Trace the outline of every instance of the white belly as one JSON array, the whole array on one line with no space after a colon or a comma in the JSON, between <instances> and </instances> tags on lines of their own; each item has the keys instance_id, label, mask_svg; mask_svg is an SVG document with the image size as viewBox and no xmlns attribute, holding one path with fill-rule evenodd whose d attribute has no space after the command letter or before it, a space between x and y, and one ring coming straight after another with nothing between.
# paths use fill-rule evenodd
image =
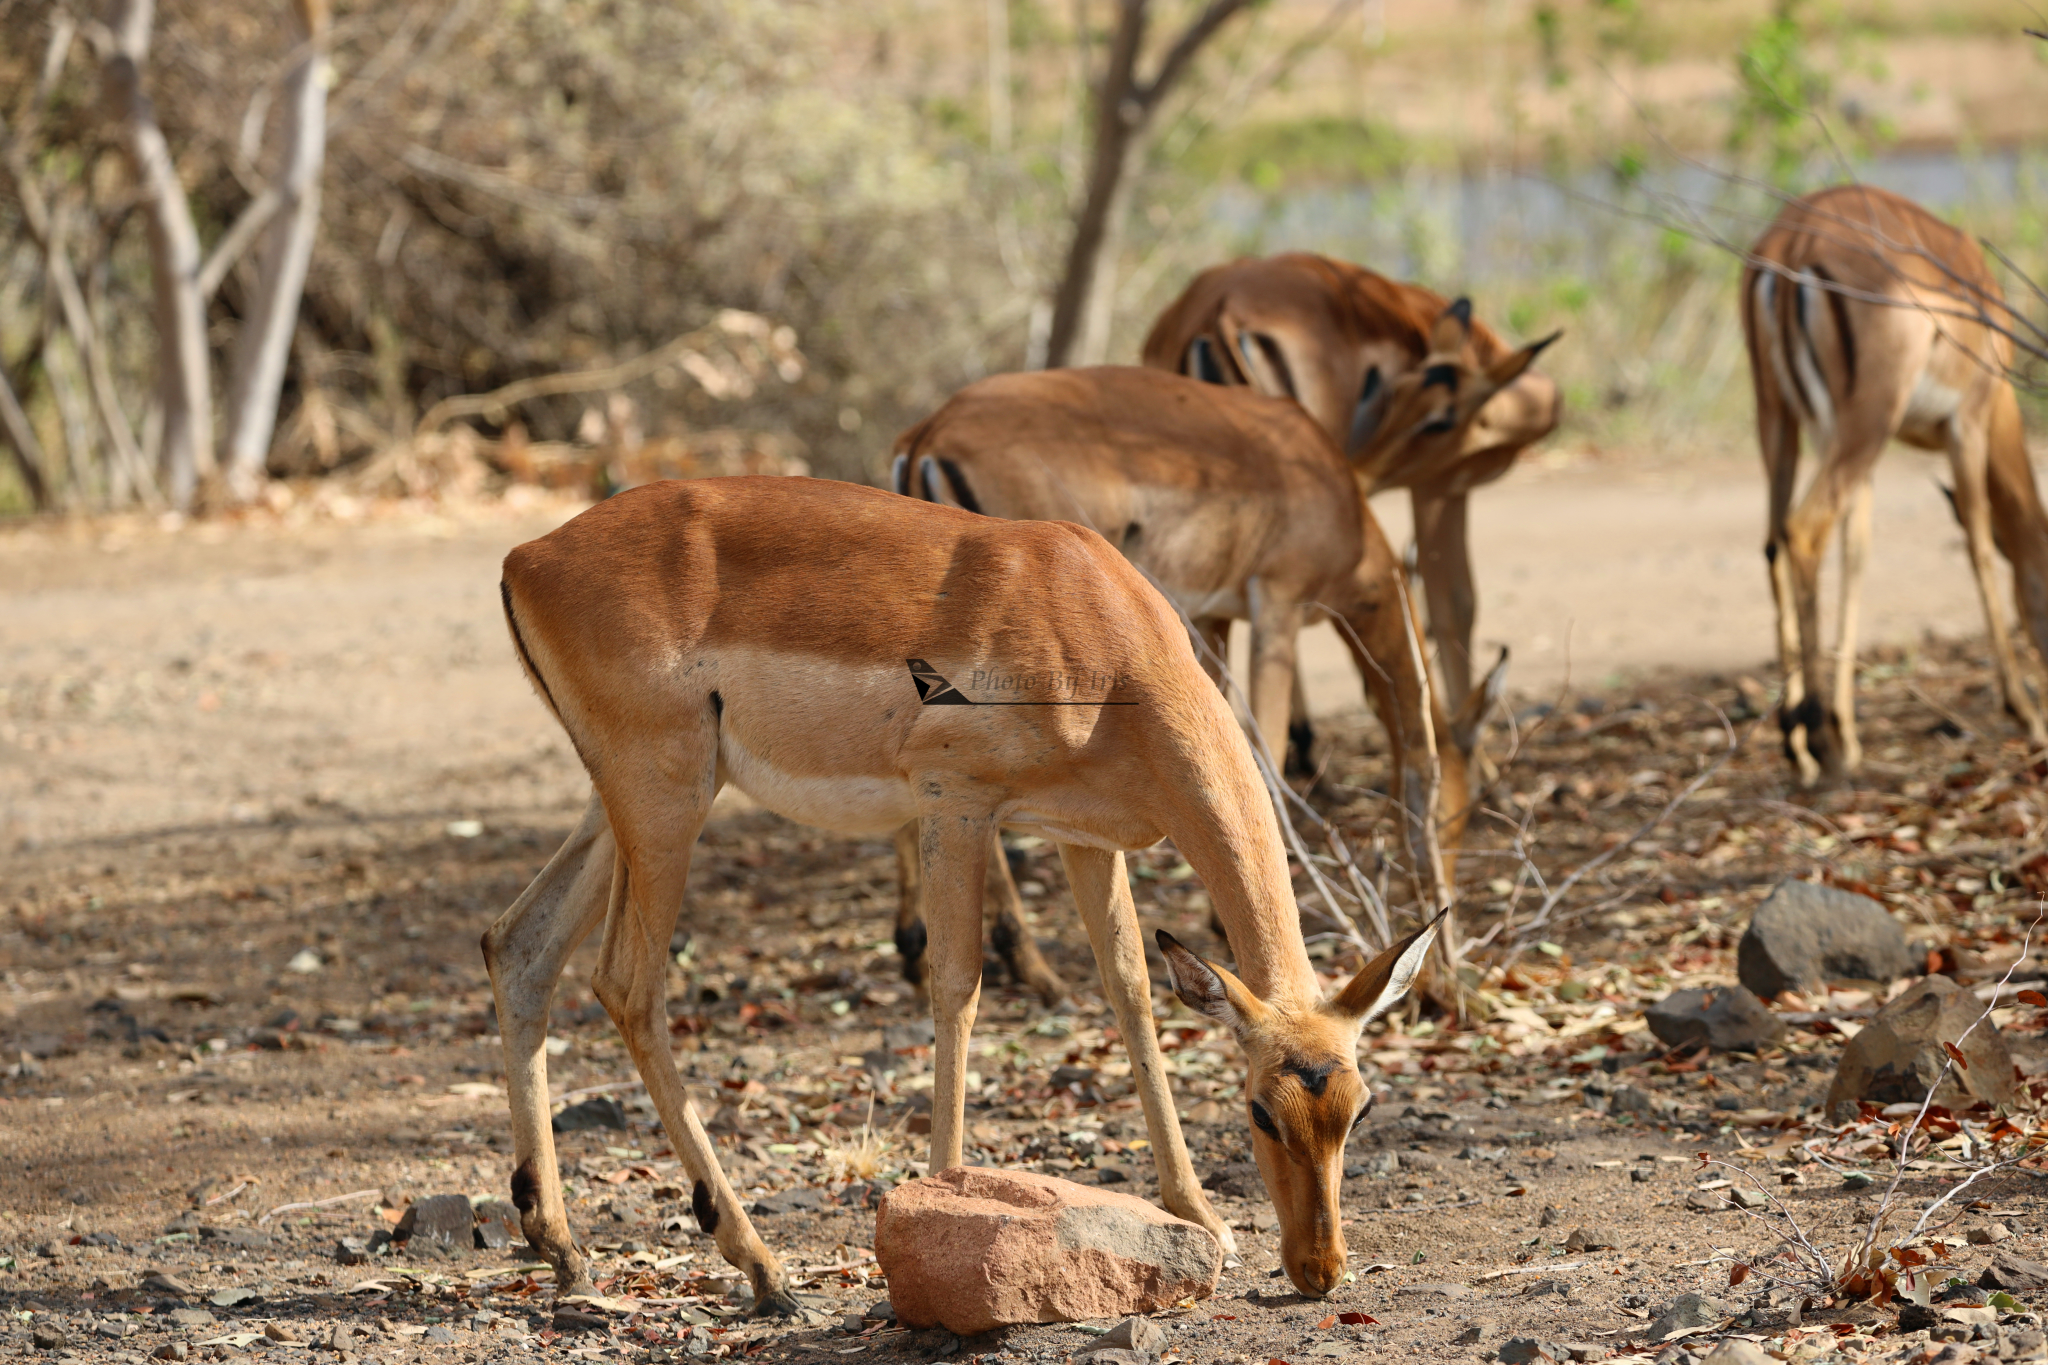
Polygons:
<instances>
[{"instance_id":1,"label":"white belly","mask_svg":"<svg viewBox=\"0 0 2048 1365\"><path fill-rule=\"evenodd\" d=\"M1946 442L1946 426L1958 411L1961 396L1958 391L1938 382L1923 371L1915 386L1899 426L1899 438L1911 444L1941 448Z\"/></svg>"},{"instance_id":2,"label":"white belly","mask_svg":"<svg viewBox=\"0 0 2048 1365\"><path fill-rule=\"evenodd\" d=\"M720 781L732 784L761 805L792 821L847 834L870 835L893 832L917 814L911 786L899 777L862 775L802 775L785 772L750 752L729 734L721 736L719 754Z\"/></svg>"}]
</instances>

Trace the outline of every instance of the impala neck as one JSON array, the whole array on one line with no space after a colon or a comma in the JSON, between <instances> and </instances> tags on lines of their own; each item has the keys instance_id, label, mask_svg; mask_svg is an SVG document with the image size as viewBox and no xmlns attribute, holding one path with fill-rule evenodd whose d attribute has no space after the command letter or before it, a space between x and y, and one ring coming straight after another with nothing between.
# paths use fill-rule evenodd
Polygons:
<instances>
[{"instance_id":1,"label":"impala neck","mask_svg":"<svg viewBox=\"0 0 2048 1365\"><path fill-rule=\"evenodd\" d=\"M1321 986L1304 944L1282 836L1273 803L1238 735L1231 733L1207 771L1185 786L1164 782L1163 789L1200 792L1202 800L1186 803L1173 820L1163 821L1178 850L1202 880L1234 954L1236 974L1255 995L1271 1004L1312 1005L1320 1000ZM1219 705L1232 731L1237 725Z\"/></svg>"}]
</instances>

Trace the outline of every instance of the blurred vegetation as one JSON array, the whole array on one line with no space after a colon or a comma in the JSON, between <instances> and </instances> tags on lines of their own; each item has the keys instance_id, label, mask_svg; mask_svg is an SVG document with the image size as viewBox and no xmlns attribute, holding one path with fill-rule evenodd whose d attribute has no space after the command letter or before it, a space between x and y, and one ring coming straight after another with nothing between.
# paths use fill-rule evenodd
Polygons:
<instances>
[{"instance_id":1,"label":"blurred vegetation","mask_svg":"<svg viewBox=\"0 0 2048 1365\"><path fill-rule=\"evenodd\" d=\"M737 307L793 329L808 363L801 379L719 399L670 375L636 382L630 394L649 437L738 428L778 432L821 475L877 478L894 434L967 381L1031 362L1087 165L1086 79L1114 17L1103 1L1002 0L1009 37L999 65L988 48L990 6L893 0L868 8L729 0L421 0L379 5L338 4L322 223L291 358L271 472L300 477L362 465L443 397L632 357ZM1745 245L1772 209L1761 190L1686 169L1687 156L1791 190L1839 179L1852 163L1913 142L1893 115L1922 97L1906 58L1935 39L2026 44L2014 17L1985 3L1830 4L1828 0L1508 0L1484 7L1387 1L1377 34L1354 4L1267 0L1199 62L1152 137L1118 251L1111 358L1131 358L1151 318L1199 267L1236 253L1318 249L1473 298L1483 315L1515 334L1568 329L1545 361L1568 390L1567 444L1745 447L1750 417L1727 251L1699 240L1691 214ZM131 177L102 119L89 16L54 0L0 0L0 109L53 200L136 426L147 441L154 356L147 261ZM266 0L164 0L147 81L206 245L218 238L259 185L284 30ZM17 204L0 195L0 355L54 462L90 456L97 439ZM1949 212L2041 275L2048 176L2032 153L2004 151ZM534 401L516 415L535 441L573 441L600 401L574 395ZM231 272L211 305L215 347L229 347L248 301L246 272ZM25 505L11 469L0 461L0 509ZM1617 91L1693 90L1667 109ZM75 20L79 36L52 62L52 32ZM1170 0L1161 32L1198 7Z\"/></svg>"}]
</instances>

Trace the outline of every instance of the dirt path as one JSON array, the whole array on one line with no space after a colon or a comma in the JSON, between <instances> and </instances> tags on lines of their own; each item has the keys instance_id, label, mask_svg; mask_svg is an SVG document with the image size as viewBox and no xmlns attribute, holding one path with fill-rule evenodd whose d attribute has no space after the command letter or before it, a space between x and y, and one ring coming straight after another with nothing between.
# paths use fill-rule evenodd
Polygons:
<instances>
[{"instance_id":1,"label":"dirt path","mask_svg":"<svg viewBox=\"0 0 2048 1365\"><path fill-rule=\"evenodd\" d=\"M1480 606L1476 642L1487 662L1502 644L1512 649L1511 687L1545 695L1570 674L1579 685L1612 686L1626 673L1662 667L1699 671L1740 670L1768 681L1775 667L1774 619L1762 554L1765 493L1758 465L1750 459L1680 462L1597 458L1546 469L1541 457L1470 500ZM1878 467L1872 557L1863 596L1863 645L1915 643L1928 633L1950 639L1982 634L1982 619L1960 530L1935 482L1946 466L1917 453L1897 448ZM1357 677L1334 632L1322 626L1304 640L1311 708L1332 714L1359 704ZM1397 546L1411 535L1405 494L1376 499L1375 509ZM1827 631L1834 630L1833 559L1825 586Z\"/></svg>"},{"instance_id":2,"label":"dirt path","mask_svg":"<svg viewBox=\"0 0 2048 1365\"><path fill-rule=\"evenodd\" d=\"M1088 1343L1083 1329L1048 1324L970 1341L861 1323L887 1287L860 1259L873 1234L866 1186L918 1173L917 1116L929 1059L887 935L896 895L887 845L823 837L733 801L705 832L669 982L677 1059L769 1241L796 1263L850 1267L814 1280L804 1323L752 1324L741 1316L612 1029L588 991L589 946L564 978L552 1027L554 1088L620 1087L619 1125L562 1136L573 1220L611 1294L643 1301L631 1314L558 1319L523 1250L340 1258L336 1243L386 1230L407 1203L435 1193L504 1197L509 1171L500 1053L476 936L556 848L585 798L581 771L508 657L494 587L498 557L566 512L531 507L293 527L13 529L0 537L0 1354L136 1365L144 1358L446 1365L605 1356L651 1365L708 1357L1055 1365ZM1668 671L1599 695L1534 738L1508 791L1548 876L1613 849L1564 947L1486 979L1507 1013L1479 1031L1399 1019L1369 1042L1383 1103L1353 1141L1343 1194L1356 1278L1323 1303L1296 1297L1280 1276L1271 1209L1247 1150L1236 1044L1159 994L1195 1159L1244 1246L1214 1298L1162 1315L1189 1365L1267 1360L1470 1360L1526 1333L1595 1360L1639 1344L1650 1315L1682 1292L1729 1293L1723 1247L1754 1255L1764 1236L1733 1214L1693 1213L1687 1156L1704 1148L1781 1165L1804 1226L1838 1245L1872 1204L1771 1134L1811 1110L1841 1037L1801 1031L1761 1057L1665 1065L1636 1008L1674 986L1728 981L1739 924L1776 878L1827 872L1882 889L1896 911L1979 966L2015 951L2013 869L2037 852L2048 804L1968 650L1946 649L1874 690L1866 726L1873 785L1795 807L1770 744L1749 743L1673 823L1644 840L1638 829L1723 743L1702 697L1733 705L1732 688ZM1586 466L1519 477L1481 501L1487 629L1516 639L1533 688L1575 617L1575 675L1592 680L1671 657L1717 668L1753 668L1768 637L1749 485L1734 472L1684 479ZM1022 882L1056 968L1081 989L1076 1010L1056 1015L1000 983L983 996L970 1156L1155 1194L1130 1088L1050 849L1034 849ZM1917 508L1911 480L1888 480L1880 503L1875 636L1975 627L1941 508ZM1339 752L1319 801L1362 850L1383 827L1371 726L1332 725ZM1218 956L1199 890L1167 848L1133 855L1143 920ZM1815 1315L1796 1360L1907 1359L1886 1316L1861 1307ZM2047 1202L2017 1173L1981 1187L2026 1256L2041 1257ZM1470 907L1498 910L1516 865L1488 847L1463 860ZM1782 1310L1736 1305L1753 1329L1786 1346ZM1676 612L1669 600L1703 577L1726 601ZM871 1111L891 1146L863 1164L855 1142ZM1313 950L1333 985L1354 964L1327 939ZM1910 682L1976 731L1938 727ZM1575 1227L1609 1250L1566 1252ZM1903 1189L1923 1201L1939 1179L1916 1175ZM1891 832L1844 844L1819 829ZM280 1204L350 1199L267 1217Z\"/></svg>"}]
</instances>

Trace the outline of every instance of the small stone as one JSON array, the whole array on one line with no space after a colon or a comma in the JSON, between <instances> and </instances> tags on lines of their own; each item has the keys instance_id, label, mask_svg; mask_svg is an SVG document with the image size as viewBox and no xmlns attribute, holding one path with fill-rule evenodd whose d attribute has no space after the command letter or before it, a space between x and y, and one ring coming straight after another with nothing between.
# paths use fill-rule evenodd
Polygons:
<instances>
[{"instance_id":1,"label":"small stone","mask_svg":"<svg viewBox=\"0 0 2048 1365\"><path fill-rule=\"evenodd\" d=\"M1181 1299L1212 1294L1221 1268L1221 1249L1207 1230L1172 1217L1141 1199L1028 1172L957 1167L893 1188L877 1210L874 1248L901 1322L914 1328L941 1325L960 1335L976 1335L1002 1325L1115 1317L1155 1311Z\"/></svg>"},{"instance_id":2,"label":"small stone","mask_svg":"<svg viewBox=\"0 0 2048 1365\"><path fill-rule=\"evenodd\" d=\"M280 1323L272 1322L264 1326L262 1334L270 1340L287 1345L303 1345L303 1339L287 1326Z\"/></svg>"},{"instance_id":3,"label":"small stone","mask_svg":"<svg viewBox=\"0 0 2048 1365\"><path fill-rule=\"evenodd\" d=\"M35 1349L48 1351L65 1348L69 1343L66 1334L55 1327L38 1325L31 1329L31 1340Z\"/></svg>"},{"instance_id":4,"label":"small stone","mask_svg":"<svg viewBox=\"0 0 2048 1365\"><path fill-rule=\"evenodd\" d=\"M1992 1264L1979 1276L1978 1285L1988 1290L2002 1290L2015 1293L2041 1290L2048 1287L2048 1265L2028 1260L2008 1252L2000 1252L1995 1255Z\"/></svg>"},{"instance_id":5,"label":"small stone","mask_svg":"<svg viewBox=\"0 0 2048 1365\"><path fill-rule=\"evenodd\" d=\"M1129 1168L1115 1163L1096 1166L1096 1177L1098 1185L1106 1185L1127 1183L1132 1180L1132 1174Z\"/></svg>"},{"instance_id":6,"label":"small stone","mask_svg":"<svg viewBox=\"0 0 2048 1365\"><path fill-rule=\"evenodd\" d=\"M437 1344L451 1344L458 1340L456 1334L446 1326L439 1324L429 1325L423 1337L425 1341Z\"/></svg>"},{"instance_id":7,"label":"small stone","mask_svg":"<svg viewBox=\"0 0 2048 1365\"><path fill-rule=\"evenodd\" d=\"M1454 1337L1451 1344L1462 1346L1476 1345L1483 1339L1483 1331L1481 1327L1475 1324L1465 1328Z\"/></svg>"},{"instance_id":8,"label":"small stone","mask_svg":"<svg viewBox=\"0 0 2048 1365\"><path fill-rule=\"evenodd\" d=\"M1647 1334L1647 1339L1652 1342L1661 1341L1675 1332L1688 1328L1717 1327L1734 1315L1734 1310L1723 1302L1695 1293L1678 1295L1653 1322Z\"/></svg>"},{"instance_id":9,"label":"small stone","mask_svg":"<svg viewBox=\"0 0 2048 1365\"><path fill-rule=\"evenodd\" d=\"M1530 1365L1534 1362L1545 1361L1557 1362L1570 1360L1569 1351L1558 1343L1545 1341L1532 1337L1523 1336L1508 1339L1500 1346L1497 1358L1503 1365Z\"/></svg>"},{"instance_id":10,"label":"small stone","mask_svg":"<svg viewBox=\"0 0 2048 1365\"><path fill-rule=\"evenodd\" d=\"M190 1350L186 1343L178 1340L161 1344L151 1352L151 1356L156 1359L178 1362L182 1362L190 1359Z\"/></svg>"},{"instance_id":11,"label":"small stone","mask_svg":"<svg viewBox=\"0 0 2048 1365\"><path fill-rule=\"evenodd\" d=\"M254 1250L271 1248L274 1240L268 1235L252 1228L240 1227L217 1228L204 1226L199 1229L202 1240L225 1247Z\"/></svg>"},{"instance_id":12,"label":"small stone","mask_svg":"<svg viewBox=\"0 0 2048 1365\"><path fill-rule=\"evenodd\" d=\"M551 1324L556 1331L603 1331L608 1325L608 1320L603 1316L571 1309L556 1309Z\"/></svg>"},{"instance_id":13,"label":"small stone","mask_svg":"<svg viewBox=\"0 0 2048 1365\"><path fill-rule=\"evenodd\" d=\"M1925 968L1916 960L1901 925L1876 900L1832 887L1790 880L1780 884L1757 910L1738 945L1737 973L1742 984L1762 1000L1773 1000L1786 989L1815 995L1831 981L1852 980L1887 984Z\"/></svg>"},{"instance_id":14,"label":"small stone","mask_svg":"<svg viewBox=\"0 0 2048 1365\"><path fill-rule=\"evenodd\" d=\"M1647 1009L1644 1016L1653 1035L1670 1048L1706 1046L1716 1051L1758 1052L1782 1040L1787 1028L1752 991L1740 985L1675 991Z\"/></svg>"},{"instance_id":15,"label":"small stone","mask_svg":"<svg viewBox=\"0 0 2048 1365\"><path fill-rule=\"evenodd\" d=\"M487 1250L504 1250L513 1246L513 1240L502 1223L491 1220L476 1224L474 1231L474 1240L476 1248Z\"/></svg>"},{"instance_id":16,"label":"small stone","mask_svg":"<svg viewBox=\"0 0 2048 1365\"><path fill-rule=\"evenodd\" d=\"M707 1355L713 1350L714 1341L706 1327L701 1325L691 1327L682 1340L686 1354L695 1357Z\"/></svg>"},{"instance_id":17,"label":"small stone","mask_svg":"<svg viewBox=\"0 0 2048 1365\"><path fill-rule=\"evenodd\" d=\"M261 1297L258 1292L245 1286L232 1286L218 1291L209 1297L209 1302L218 1307L233 1307L257 1300Z\"/></svg>"},{"instance_id":18,"label":"small stone","mask_svg":"<svg viewBox=\"0 0 2048 1365\"><path fill-rule=\"evenodd\" d=\"M1984 1226L1967 1229L1966 1236L1968 1243L1974 1245L1989 1245L2005 1240L2011 1236L2010 1229L2001 1223L1995 1222Z\"/></svg>"},{"instance_id":19,"label":"small stone","mask_svg":"<svg viewBox=\"0 0 2048 1365\"><path fill-rule=\"evenodd\" d=\"M1573 1362L1587 1362L1603 1360L1611 1353L1607 1347L1591 1343L1561 1343Z\"/></svg>"},{"instance_id":20,"label":"small stone","mask_svg":"<svg viewBox=\"0 0 2048 1365\"><path fill-rule=\"evenodd\" d=\"M1164 1330L1144 1316L1134 1315L1125 1319L1097 1338L1088 1349L1089 1354L1108 1348L1122 1348L1155 1355L1162 1354L1168 1337Z\"/></svg>"},{"instance_id":21,"label":"small stone","mask_svg":"<svg viewBox=\"0 0 2048 1365\"><path fill-rule=\"evenodd\" d=\"M403 1243L417 1241L438 1243L444 1246L470 1248L474 1240L475 1216L467 1195L443 1194L420 1200L409 1207L393 1230L393 1240Z\"/></svg>"},{"instance_id":22,"label":"small stone","mask_svg":"<svg viewBox=\"0 0 2048 1365\"><path fill-rule=\"evenodd\" d=\"M213 1314L205 1309L197 1308L179 1308L171 1311L167 1316L171 1322L181 1327L192 1328L214 1325L217 1320Z\"/></svg>"},{"instance_id":23,"label":"small stone","mask_svg":"<svg viewBox=\"0 0 2048 1365\"><path fill-rule=\"evenodd\" d=\"M1724 1339L1708 1352L1702 1361L1702 1365L1773 1365L1773 1359L1757 1345L1737 1337L1730 1337Z\"/></svg>"},{"instance_id":24,"label":"small stone","mask_svg":"<svg viewBox=\"0 0 2048 1365\"><path fill-rule=\"evenodd\" d=\"M1670 1107L1670 1101L1662 1101L1641 1088L1631 1085L1623 1085L1615 1089L1609 1097L1608 1112L1615 1116L1648 1116Z\"/></svg>"},{"instance_id":25,"label":"small stone","mask_svg":"<svg viewBox=\"0 0 2048 1365\"><path fill-rule=\"evenodd\" d=\"M1563 1297L1570 1297L1571 1287L1568 1281L1546 1277L1529 1284L1523 1291L1524 1297L1537 1297L1554 1294Z\"/></svg>"},{"instance_id":26,"label":"small stone","mask_svg":"<svg viewBox=\"0 0 2048 1365\"><path fill-rule=\"evenodd\" d=\"M337 1241L333 1258L341 1265L359 1265L365 1263L371 1258L367 1243L357 1237L343 1237Z\"/></svg>"},{"instance_id":27,"label":"small stone","mask_svg":"<svg viewBox=\"0 0 2048 1365\"><path fill-rule=\"evenodd\" d=\"M1564 1214L1562 1210L1555 1206L1545 1205L1542 1209L1537 1222L1538 1229L1555 1226L1563 1221Z\"/></svg>"},{"instance_id":28,"label":"small stone","mask_svg":"<svg viewBox=\"0 0 2048 1365\"><path fill-rule=\"evenodd\" d=\"M2010 1107L2015 1101L2013 1060L2003 1036L1972 994L1943 975L1925 977L1881 1008L1871 1022L1846 1044L1823 1108L1835 1123L1856 1118L1858 1101L1920 1104L1933 1089L1934 1102L1960 1112L1980 1101ZM1958 1045L1968 1066L1951 1065L1944 1045Z\"/></svg>"},{"instance_id":29,"label":"small stone","mask_svg":"<svg viewBox=\"0 0 2048 1365\"><path fill-rule=\"evenodd\" d=\"M149 1272L141 1281L139 1288L148 1292L184 1298L194 1297L196 1292L191 1286L177 1277L161 1270Z\"/></svg>"},{"instance_id":30,"label":"small stone","mask_svg":"<svg viewBox=\"0 0 2048 1365\"><path fill-rule=\"evenodd\" d=\"M1155 1358L1148 1353L1119 1347L1095 1347L1076 1357L1077 1360L1086 1360L1091 1365L1154 1365Z\"/></svg>"},{"instance_id":31,"label":"small stone","mask_svg":"<svg viewBox=\"0 0 2048 1365\"><path fill-rule=\"evenodd\" d=\"M1575 1228L1568 1236L1564 1245L1567 1252L1576 1253L1615 1249L1619 1244L1612 1232L1605 1228L1596 1225Z\"/></svg>"},{"instance_id":32,"label":"small stone","mask_svg":"<svg viewBox=\"0 0 2048 1365\"><path fill-rule=\"evenodd\" d=\"M133 1321L125 1318L110 1318L101 1320L93 1325L93 1332L98 1336L116 1339L124 1338L134 1333L137 1329Z\"/></svg>"},{"instance_id":33,"label":"small stone","mask_svg":"<svg viewBox=\"0 0 2048 1365\"><path fill-rule=\"evenodd\" d=\"M1636 1167L1630 1169L1630 1176L1632 1183L1649 1183L1654 1180L1655 1174L1654 1168L1646 1167Z\"/></svg>"},{"instance_id":34,"label":"small stone","mask_svg":"<svg viewBox=\"0 0 2048 1365\"><path fill-rule=\"evenodd\" d=\"M625 1130L628 1124L622 1104L615 1098L610 1096L597 1096L566 1107L552 1119L553 1131L562 1132L608 1129Z\"/></svg>"}]
</instances>

